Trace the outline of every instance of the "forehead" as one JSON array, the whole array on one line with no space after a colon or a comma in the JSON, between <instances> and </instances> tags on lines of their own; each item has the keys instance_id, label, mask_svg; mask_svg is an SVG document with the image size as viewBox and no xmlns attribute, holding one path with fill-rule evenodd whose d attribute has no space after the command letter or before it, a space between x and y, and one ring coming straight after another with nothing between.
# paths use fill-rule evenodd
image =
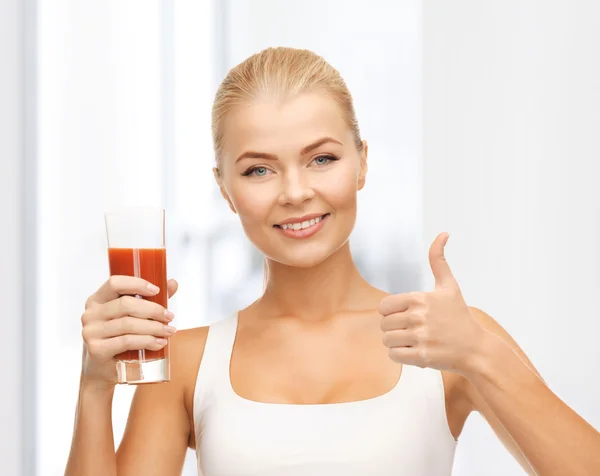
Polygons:
<instances>
[{"instance_id":1,"label":"forehead","mask_svg":"<svg viewBox=\"0 0 600 476\"><path fill-rule=\"evenodd\" d=\"M340 109L335 101L327 95L318 93L305 93L283 100L272 97L257 98L248 104L236 107L227 114L223 125L224 143L223 152L224 158L236 157L247 150L277 154L295 153L308 144L325 136L336 138L345 145L352 140L352 134L344 120Z\"/></svg>"}]
</instances>

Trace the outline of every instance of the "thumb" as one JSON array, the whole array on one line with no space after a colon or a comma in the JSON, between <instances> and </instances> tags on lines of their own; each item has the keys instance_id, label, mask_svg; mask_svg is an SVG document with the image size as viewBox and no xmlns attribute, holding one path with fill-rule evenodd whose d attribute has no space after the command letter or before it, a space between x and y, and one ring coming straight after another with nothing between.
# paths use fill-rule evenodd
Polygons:
<instances>
[{"instance_id":1,"label":"thumb","mask_svg":"<svg viewBox=\"0 0 600 476\"><path fill-rule=\"evenodd\" d=\"M436 288L439 287L446 287L455 283L455 279L451 270L446 260L444 253L444 249L449 237L449 233L443 233L438 235L431 246L429 252L429 260L431 269L434 275Z\"/></svg>"},{"instance_id":2,"label":"thumb","mask_svg":"<svg viewBox=\"0 0 600 476\"><path fill-rule=\"evenodd\" d=\"M173 279L169 279L167 285L167 290L169 299L170 298L177 292L178 286L178 282Z\"/></svg>"}]
</instances>

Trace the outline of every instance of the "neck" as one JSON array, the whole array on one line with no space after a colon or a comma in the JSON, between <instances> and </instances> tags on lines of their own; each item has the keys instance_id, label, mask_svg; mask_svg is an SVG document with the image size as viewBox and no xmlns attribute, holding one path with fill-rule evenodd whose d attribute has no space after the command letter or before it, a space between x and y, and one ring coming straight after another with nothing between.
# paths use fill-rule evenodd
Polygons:
<instances>
[{"instance_id":1,"label":"neck","mask_svg":"<svg viewBox=\"0 0 600 476\"><path fill-rule=\"evenodd\" d=\"M282 315L315 321L325 319L340 312L346 311L361 310L361 302L364 308L364 294L372 289L360 274L353 260L348 241L339 250L322 263L310 268L301 268L284 265L271 260L267 261L268 269L268 278L265 291L260 300L262 306L267 307L277 315Z\"/></svg>"}]
</instances>

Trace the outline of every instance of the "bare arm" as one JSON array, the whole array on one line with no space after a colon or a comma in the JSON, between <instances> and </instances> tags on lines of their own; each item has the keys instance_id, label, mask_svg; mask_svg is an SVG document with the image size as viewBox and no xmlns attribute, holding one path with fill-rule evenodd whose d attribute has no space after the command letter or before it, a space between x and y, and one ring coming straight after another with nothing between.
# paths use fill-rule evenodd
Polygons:
<instances>
[{"instance_id":1,"label":"bare arm","mask_svg":"<svg viewBox=\"0 0 600 476\"><path fill-rule=\"evenodd\" d=\"M136 389L125 432L117 453L118 476L173 476L181 474L189 438L190 427L183 401L183 396L169 387L172 383L157 385L148 385Z\"/></svg>"},{"instance_id":2,"label":"bare arm","mask_svg":"<svg viewBox=\"0 0 600 476\"><path fill-rule=\"evenodd\" d=\"M147 385L138 387L133 400L125 432L117 453L118 476L173 476L181 474L187 448L193 438L192 405L194 386L207 334L208 327L179 331L171 340L171 354L172 380L169 384Z\"/></svg>"},{"instance_id":3,"label":"bare arm","mask_svg":"<svg viewBox=\"0 0 600 476\"><path fill-rule=\"evenodd\" d=\"M468 376L469 384L468 393L474 407L488 422L503 443L528 473L540 476L590 476L600 474L600 433L555 395L547 386L524 353L506 331L488 315L482 311L471 307L473 314L489 333L488 337L481 347L482 351Z\"/></svg>"},{"instance_id":4,"label":"bare arm","mask_svg":"<svg viewBox=\"0 0 600 476\"><path fill-rule=\"evenodd\" d=\"M114 391L114 387L107 387L87 385L82 381L80 389L75 419L75 423L72 446L66 470L64 476L93 475L117 476L117 472L112 425L112 403Z\"/></svg>"},{"instance_id":5,"label":"bare arm","mask_svg":"<svg viewBox=\"0 0 600 476\"><path fill-rule=\"evenodd\" d=\"M71 454L65 476L139 476L173 476L181 474L185 456L193 431L191 420L191 403L193 395L193 385L200 361L207 333L207 327L177 332L171 339L171 381L167 383L141 385L136 388L123 438L115 454L111 414L113 388L96 388L85 385L81 388Z\"/></svg>"},{"instance_id":6,"label":"bare arm","mask_svg":"<svg viewBox=\"0 0 600 476\"><path fill-rule=\"evenodd\" d=\"M71 450L65 472L65 476L115 476L123 474L114 449L114 439L112 431L112 403L116 378L114 356L126 350L137 349L158 350L168 343L165 338L173 334L174 330L167 327L169 317L161 305L142 299L135 299L132 295L151 295L159 292L148 287L148 283L142 279L126 276L113 276L88 298L82 318L82 334L84 342L80 387ZM153 408L149 411L159 424L172 420L177 424L183 403L180 397L182 392L181 373L177 368L179 360L178 339L173 336L171 349L173 381L166 384L153 384L155 389L144 389L137 393L157 395L152 402ZM167 430L168 443L177 447L178 441L170 425ZM170 296L177 290L177 283L173 280L168 283ZM150 443L144 455L149 455L150 460L154 449ZM163 474L176 474L175 470Z\"/></svg>"}]
</instances>

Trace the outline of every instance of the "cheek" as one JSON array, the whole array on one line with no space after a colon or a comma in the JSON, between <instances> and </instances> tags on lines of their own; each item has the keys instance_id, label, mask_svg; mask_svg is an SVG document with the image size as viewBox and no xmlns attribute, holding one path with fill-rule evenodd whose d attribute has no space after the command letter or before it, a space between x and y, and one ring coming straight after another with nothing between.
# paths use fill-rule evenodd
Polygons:
<instances>
[{"instance_id":1,"label":"cheek","mask_svg":"<svg viewBox=\"0 0 600 476\"><path fill-rule=\"evenodd\" d=\"M324 174L323 180L319 184L317 191L336 211L342 211L348 209L356 208L357 194L357 186L356 171L352 168L341 168L336 171L335 176Z\"/></svg>"},{"instance_id":2,"label":"cheek","mask_svg":"<svg viewBox=\"0 0 600 476\"><path fill-rule=\"evenodd\" d=\"M276 191L270 190L269 184L252 184L236 183L231 189L229 195L241 221L244 225L263 224L272 208Z\"/></svg>"}]
</instances>

